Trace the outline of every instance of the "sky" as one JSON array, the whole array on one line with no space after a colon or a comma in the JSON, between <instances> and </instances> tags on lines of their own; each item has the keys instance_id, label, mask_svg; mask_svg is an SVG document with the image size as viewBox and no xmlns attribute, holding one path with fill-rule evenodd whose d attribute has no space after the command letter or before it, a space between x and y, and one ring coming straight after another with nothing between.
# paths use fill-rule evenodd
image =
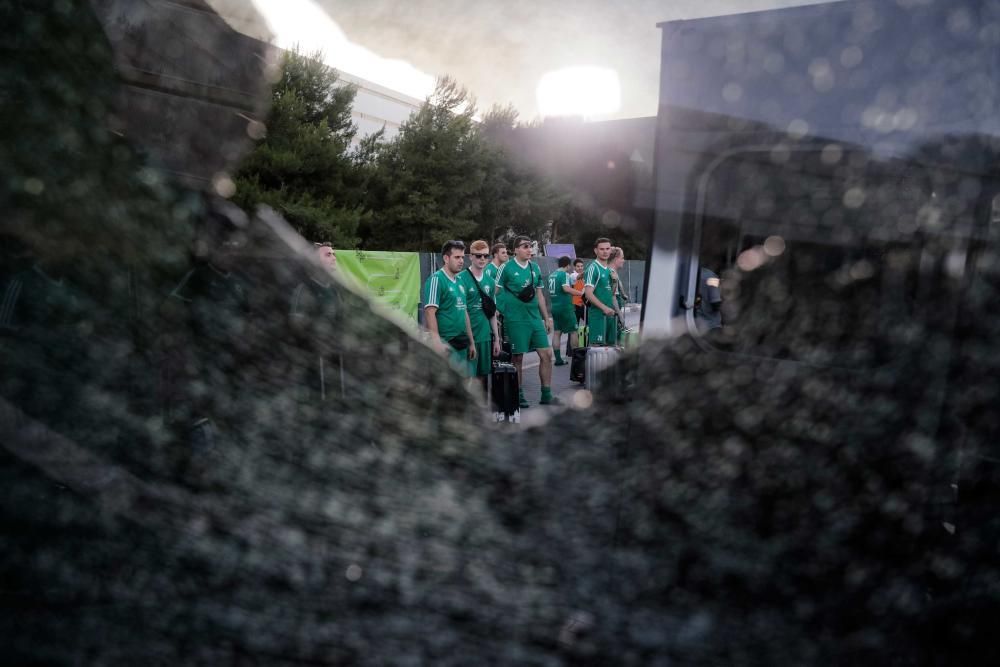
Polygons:
<instances>
[{"instance_id":1,"label":"sky","mask_svg":"<svg viewBox=\"0 0 1000 667\"><path fill-rule=\"evenodd\" d=\"M321 47L328 63L341 70L421 99L431 91L436 77L450 74L476 97L481 112L496 104L513 104L524 121L550 115L580 115L594 120L655 115L657 107L660 39L659 22L809 4L819 0L625 0L619 3L595 0L367 0L254 0L270 21L280 47L297 44L310 51Z\"/></svg>"}]
</instances>

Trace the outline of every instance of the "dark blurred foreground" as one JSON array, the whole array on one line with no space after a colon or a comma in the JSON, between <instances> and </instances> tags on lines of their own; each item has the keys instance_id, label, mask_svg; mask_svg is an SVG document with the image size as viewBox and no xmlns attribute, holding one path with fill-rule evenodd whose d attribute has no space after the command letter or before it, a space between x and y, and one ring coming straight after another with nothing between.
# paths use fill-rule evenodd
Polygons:
<instances>
[{"instance_id":1,"label":"dark blurred foreground","mask_svg":"<svg viewBox=\"0 0 1000 667\"><path fill-rule=\"evenodd\" d=\"M9 664L578 664L994 664L1000 656L992 631L1000 606L996 478L1000 259L990 247L973 257L958 328L941 328L931 315L922 329L892 333L892 359L872 371L842 371L708 352L697 340L650 341L624 363L637 387L627 402L599 396L592 410L562 412L541 431L493 431L446 364L343 288L300 318L289 307L290 295L316 271L306 251L270 213L248 216L218 199L179 188L106 127L115 79L106 42L85 3L63 3L50 12L23 1L17 10L21 50L2 69L3 85L21 112L4 128L2 178L5 308L0 351L0 487L4 542L0 555L0 632ZM741 320L757 334L776 318L765 300ZM883 304L861 292L839 307L878 311ZM838 307L836 296L825 293L817 310ZM319 363L335 383L316 384Z\"/></svg>"}]
</instances>

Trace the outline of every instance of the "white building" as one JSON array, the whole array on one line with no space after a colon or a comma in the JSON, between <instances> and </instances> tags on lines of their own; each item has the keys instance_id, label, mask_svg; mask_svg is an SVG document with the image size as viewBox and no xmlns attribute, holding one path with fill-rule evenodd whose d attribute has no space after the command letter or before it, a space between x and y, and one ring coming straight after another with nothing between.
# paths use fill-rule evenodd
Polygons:
<instances>
[{"instance_id":1,"label":"white building","mask_svg":"<svg viewBox=\"0 0 1000 667\"><path fill-rule=\"evenodd\" d=\"M408 119L411 113L418 110L425 101L390 89L359 77L340 71L339 76L342 81L355 85L357 92L352 109L353 122L359 127L353 143L358 142L364 137L385 127L385 139L390 139L397 134L402 123Z\"/></svg>"}]
</instances>

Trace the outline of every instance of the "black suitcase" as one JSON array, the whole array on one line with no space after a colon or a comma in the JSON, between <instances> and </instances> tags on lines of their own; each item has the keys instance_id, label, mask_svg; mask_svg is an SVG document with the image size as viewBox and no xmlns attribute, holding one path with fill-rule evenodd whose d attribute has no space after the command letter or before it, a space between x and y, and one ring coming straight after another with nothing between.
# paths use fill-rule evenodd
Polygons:
<instances>
[{"instance_id":1,"label":"black suitcase","mask_svg":"<svg viewBox=\"0 0 1000 667\"><path fill-rule=\"evenodd\" d=\"M519 394L519 385L516 367L508 363L494 362L490 380L490 401L495 421L516 423L520 421Z\"/></svg>"},{"instance_id":2,"label":"black suitcase","mask_svg":"<svg viewBox=\"0 0 1000 667\"><path fill-rule=\"evenodd\" d=\"M501 352L492 359L496 362L508 363L512 363L512 350L511 343L505 337L501 342Z\"/></svg>"},{"instance_id":3,"label":"black suitcase","mask_svg":"<svg viewBox=\"0 0 1000 667\"><path fill-rule=\"evenodd\" d=\"M587 352L589 348L583 347L573 349L570 364L570 381L583 384L586 378L586 362Z\"/></svg>"}]
</instances>

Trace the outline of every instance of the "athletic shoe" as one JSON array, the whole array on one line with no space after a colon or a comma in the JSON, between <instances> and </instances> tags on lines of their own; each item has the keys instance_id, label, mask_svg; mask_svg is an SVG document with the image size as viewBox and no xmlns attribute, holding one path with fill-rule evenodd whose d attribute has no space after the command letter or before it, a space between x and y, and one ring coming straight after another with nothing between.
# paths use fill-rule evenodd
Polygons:
<instances>
[{"instance_id":1,"label":"athletic shoe","mask_svg":"<svg viewBox=\"0 0 1000 667\"><path fill-rule=\"evenodd\" d=\"M548 397L543 397L539 402L540 404L545 405L562 405L562 401L556 396L553 395Z\"/></svg>"},{"instance_id":2,"label":"athletic shoe","mask_svg":"<svg viewBox=\"0 0 1000 667\"><path fill-rule=\"evenodd\" d=\"M563 359L559 359L554 362L554 366L563 366L568 365L568 362Z\"/></svg>"}]
</instances>

